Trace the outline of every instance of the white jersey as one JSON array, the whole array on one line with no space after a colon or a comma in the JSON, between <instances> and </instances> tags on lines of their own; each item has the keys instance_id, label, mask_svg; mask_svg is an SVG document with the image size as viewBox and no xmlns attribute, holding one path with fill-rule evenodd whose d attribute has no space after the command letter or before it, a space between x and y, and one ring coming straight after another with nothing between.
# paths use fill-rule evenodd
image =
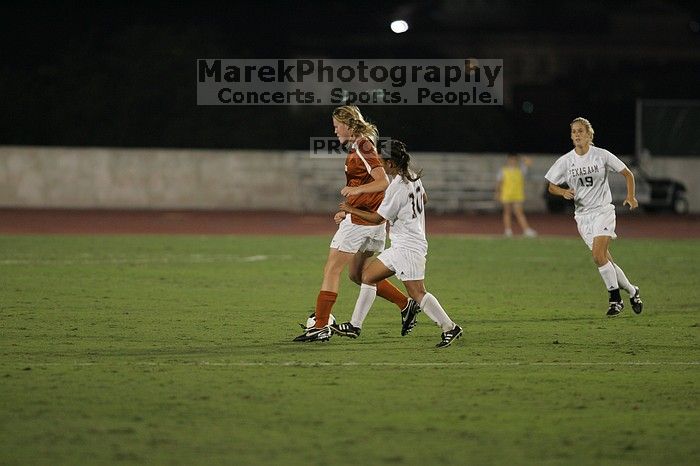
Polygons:
<instances>
[{"instance_id":1,"label":"white jersey","mask_svg":"<svg viewBox=\"0 0 700 466\"><path fill-rule=\"evenodd\" d=\"M556 185L566 183L575 191L574 200L576 214L582 214L594 211L612 203L612 198L607 176L608 171L621 172L627 167L621 160L607 150L591 145L588 152L583 155L579 155L573 150L562 156L554 163L545 176L548 181Z\"/></svg>"},{"instance_id":2,"label":"white jersey","mask_svg":"<svg viewBox=\"0 0 700 466\"><path fill-rule=\"evenodd\" d=\"M420 179L413 182L409 181L404 181L400 175L396 175L385 192L383 201L376 212L389 222L391 226L390 231L391 247L407 249L424 255L427 254L428 245L425 234L425 220L423 199L424 189Z\"/></svg>"}]
</instances>

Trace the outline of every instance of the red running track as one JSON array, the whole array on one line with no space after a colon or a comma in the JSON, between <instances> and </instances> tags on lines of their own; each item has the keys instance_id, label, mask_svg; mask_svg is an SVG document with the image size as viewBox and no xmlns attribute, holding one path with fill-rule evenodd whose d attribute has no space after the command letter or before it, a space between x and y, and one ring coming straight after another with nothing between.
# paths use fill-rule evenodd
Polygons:
<instances>
[{"instance_id":1,"label":"red running track","mask_svg":"<svg viewBox=\"0 0 700 466\"><path fill-rule=\"evenodd\" d=\"M297 235L312 234L331 235L337 230L330 214L297 214L285 212L213 211L80 210L43 209L0 209L0 234L249 234ZM700 238L700 215L647 214L635 212L631 213L618 213L616 230L619 237L656 238ZM438 215L429 213L426 221L429 234L455 234L500 235L502 231L501 217L494 214ZM565 215L529 214L528 221L542 235L555 235L578 236L573 216Z\"/></svg>"}]
</instances>

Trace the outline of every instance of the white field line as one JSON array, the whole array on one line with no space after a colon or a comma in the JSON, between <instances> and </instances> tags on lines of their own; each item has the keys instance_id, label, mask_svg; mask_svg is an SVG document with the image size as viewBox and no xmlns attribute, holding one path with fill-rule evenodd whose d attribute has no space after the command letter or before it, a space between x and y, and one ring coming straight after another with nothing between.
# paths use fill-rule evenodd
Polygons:
<instances>
[{"instance_id":1,"label":"white field line","mask_svg":"<svg viewBox=\"0 0 700 466\"><path fill-rule=\"evenodd\" d=\"M417 362L413 363L399 362L308 362L290 361L282 362L258 361L220 362L198 361L167 361L165 362L126 362L122 363L108 362L29 362L18 365L35 366L135 366L203 366L226 367L524 367L585 367L618 366L632 367L647 366L700 366L700 361L650 361L606 362L467 362L463 361L457 362Z\"/></svg>"},{"instance_id":2,"label":"white field line","mask_svg":"<svg viewBox=\"0 0 700 466\"><path fill-rule=\"evenodd\" d=\"M258 255L246 256L221 254L217 255L197 254L190 254L188 255L146 256L124 257L113 256L103 257L92 257L88 255L65 259L28 259L14 258L0 259L0 265L96 265L105 264L109 265L116 264L152 264L175 263L208 263L231 262L257 262L271 260L292 260L292 255Z\"/></svg>"},{"instance_id":3,"label":"white field line","mask_svg":"<svg viewBox=\"0 0 700 466\"><path fill-rule=\"evenodd\" d=\"M96 257L90 254L81 254L73 258L27 258L15 257L0 258L0 265L86 265L141 264L198 263L243 262L278 261L287 261L292 259L293 255L252 255L248 256L224 254L196 254L149 256L110 256ZM555 261L551 256L530 255L521 257L515 256L511 258L514 262L540 264ZM687 257L668 256L662 260L666 263L687 262ZM500 260L496 258L482 257L477 261L486 262L494 262ZM325 260L326 256L318 256L318 260Z\"/></svg>"}]
</instances>

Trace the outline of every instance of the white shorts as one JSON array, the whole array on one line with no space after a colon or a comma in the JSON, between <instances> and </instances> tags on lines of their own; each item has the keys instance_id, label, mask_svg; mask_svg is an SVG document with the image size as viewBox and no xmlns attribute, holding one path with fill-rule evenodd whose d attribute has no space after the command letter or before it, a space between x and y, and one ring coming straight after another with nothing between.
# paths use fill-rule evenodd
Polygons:
<instances>
[{"instance_id":1,"label":"white shorts","mask_svg":"<svg viewBox=\"0 0 700 466\"><path fill-rule=\"evenodd\" d=\"M342 252L353 253L369 251L372 252L380 252L384 250L386 239L386 225L358 225L351 222L350 214L339 224L338 230L331 241L330 248L338 250Z\"/></svg>"},{"instance_id":2,"label":"white shorts","mask_svg":"<svg viewBox=\"0 0 700 466\"><path fill-rule=\"evenodd\" d=\"M417 252L404 249L399 249L391 247L381 253L378 258L386 267L395 273L397 278L402 281L419 280L423 280L425 276L426 256Z\"/></svg>"},{"instance_id":3,"label":"white shorts","mask_svg":"<svg viewBox=\"0 0 700 466\"><path fill-rule=\"evenodd\" d=\"M580 235L590 249L592 250L593 244L593 239L598 236L608 236L614 240L617 236L615 232L616 222L615 206L611 204L595 212L579 215L574 215Z\"/></svg>"}]
</instances>

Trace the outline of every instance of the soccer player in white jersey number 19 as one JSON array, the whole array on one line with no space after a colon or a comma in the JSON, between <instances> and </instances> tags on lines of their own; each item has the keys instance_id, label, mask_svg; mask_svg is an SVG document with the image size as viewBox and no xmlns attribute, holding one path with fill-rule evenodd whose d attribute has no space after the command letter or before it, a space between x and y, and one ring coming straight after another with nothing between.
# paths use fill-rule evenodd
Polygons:
<instances>
[{"instance_id":1,"label":"soccer player in white jersey number 19","mask_svg":"<svg viewBox=\"0 0 700 466\"><path fill-rule=\"evenodd\" d=\"M620 286L630 294L630 303L634 312L640 314L643 308L639 287L632 284L618 264L614 262L609 250L610 241L615 238L616 216L608 181L608 172L612 171L623 175L626 179L627 195L623 204L635 209L639 205L635 196L635 183L633 174L620 159L608 151L593 145L594 129L587 119L578 117L570 125L574 149L559 158L544 176L549 182L549 192L574 201L575 207L575 218L580 235L591 250L593 258L609 294L608 317L614 317L620 314L624 306L620 293ZM568 188L559 187L566 182Z\"/></svg>"}]
</instances>

